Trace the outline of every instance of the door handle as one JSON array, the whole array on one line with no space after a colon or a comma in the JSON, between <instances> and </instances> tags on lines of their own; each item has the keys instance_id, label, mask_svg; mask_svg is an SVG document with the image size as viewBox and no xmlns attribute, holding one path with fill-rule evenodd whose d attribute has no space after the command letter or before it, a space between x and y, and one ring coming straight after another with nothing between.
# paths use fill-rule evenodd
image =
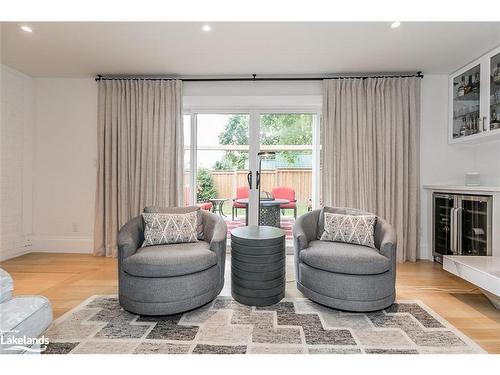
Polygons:
<instances>
[{"instance_id":1,"label":"door handle","mask_svg":"<svg viewBox=\"0 0 500 375\"><path fill-rule=\"evenodd\" d=\"M260 183L261 175L259 171L257 171L256 174L256 189L259 189L260 187Z\"/></svg>"},{"instance_id":2,"label":"door handle","mask_svg":"<svg viewBox=\"0 0 500 375\"><path fill-rule=\"evenodd\" d=\"M458 255L462 255L462 213L463 209L464 208L460 207L455 209L456 217L455 223L456 233L456 251Z\"/></svg>"},{"instance_id":3,"label":"door handle","mask_svg":"<svg viewBox=\"0 0 500 375\"><path fill-rule=\"evenodd\" d=\"M250 172L252 171L248 172L247 177L248 184L250 189L252 189L252 172Z\"/></svg>"},{"instance_id":4,"label":"door handle","mask_svg":"<svg viewBox=\"0 0 500 375\"><path fill-rule=\"evenodd\" d=\"M452 240L451 242L452 246L451 250L452 250L453 255L460 255L459 252L459 245L458 240L459 236L458 227L459 209L457 208L452 208Z\"/></svg>"},{"instance_id":5,"label":"door handle","mask_svg":"<svg viewBox=\"0 0 500 375\"><path fill-rule=\"evenodd\" d=\"M486 116L483 116L482 119L482 125L483 131L484 131L488 130L486 128Z\"/></svg>"},{"instance_id":6,"label":"door handle","mask_svg":"<svg viewBox=\"0 0 500 375\"><path fill-rule=\"evenodd\" d=\"M455 217L455 209L453 206L450 210L450 249L452 253L452 254L456 254L456 249L455 245L456 239Z\"/></svg>"}]
</instances>

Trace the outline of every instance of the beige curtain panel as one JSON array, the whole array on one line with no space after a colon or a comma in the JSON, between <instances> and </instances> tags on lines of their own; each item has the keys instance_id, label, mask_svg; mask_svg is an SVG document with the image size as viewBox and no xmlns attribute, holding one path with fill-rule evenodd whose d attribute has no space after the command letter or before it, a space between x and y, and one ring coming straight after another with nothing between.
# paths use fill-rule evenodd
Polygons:
<instances>
[{"instance_id":1,"label":"beige curtain panel","mask_svg":"<svg viewBox=\"0 0 500 375\"><path fill-rule=\"evenodd\" d=\"M131 218L139 214L146 205L176 206L182 204L183 156L182 101L182 82L178 80L147 80L118 79L98 81L98 164L94 234L94 255L117 257L117 235L119 228Z\"/></svg>"},{"instance_id":2,"label":"beige curtain panel","mask_svg":"<svg viewBox=\"0 0 500 375\"><path fill-rule=\"evenodd\" d=\"M389 221L396 228L398 239L398 262L415 261L419 244L419 172L420 78L377 78L324 80L324 87L322 149L322 197L324 206L342 206L358 208L373 212Z\"/></svg>"}]
</instances>

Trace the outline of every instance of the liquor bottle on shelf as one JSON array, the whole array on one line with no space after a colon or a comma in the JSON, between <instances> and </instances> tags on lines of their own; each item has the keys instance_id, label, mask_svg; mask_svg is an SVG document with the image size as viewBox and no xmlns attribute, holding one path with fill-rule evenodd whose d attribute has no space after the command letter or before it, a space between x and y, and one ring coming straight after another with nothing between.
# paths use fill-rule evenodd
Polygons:
<instances>
[{"instance_id":1,"label":"liquor bottle on shelf","mask_svg":"<svg viewBox=\"0 0 500 375\"><path fill-rule=\"evenodd\" d=\"M461 82L459 86L458 87L457 93L457 97L460 97L464 95L465 81L465 76L462 76L461 78Z\"/></svg>"},{"instance_id":2,"label":"liquor bottle on shelf","mask_svg":"<svg viewBox=\"0 0 500 375\"><path fill-rule=\"evenodd\" d=\"M497 68L494 70L493 75L493 80L496 84L500 84L500 61L497 65Z\"/></svg>"},{"instance_id":3,"label":"liquor bottle on shelf","mask_svg":"<svg viewBox=\"0 0 500 375\"><path fill-rule=\"evenodd\" d=\"M470 135L475 133L474 124L474 117L472 114L468 116L469 132L468 131L469 135Z\"/></svg>"},{"instance_id":4,"label":"liquor bottle on shelf","mask_svg":"<svg viewBox=\"0 0 500 375\"><path fill-rule=\"evenodd\" d=\"M466 82L464 88L464 95L470 93L472 88L471 75L467 75L469 76L466 76Z\"/></svg>"},{"instance_id":5,"label":"liquor bottle on shelf","mask_svg":"<svg viewBox=\"0 0 500 375\"><path fill-rule=\"evenodd\" d=\"M474 76L475 76L475 83L473 89L473 91L479 93L480 83L480 73L478 72L476 72Z\"/></svg>"},{"instance_id":6,"label":"liquor bottle on shelf","mask_svg":"<svg viewBox=\"0 0 500 375\"><path fill-rule=\"evenodd\" d=\"M462 124L459 131L459 136L461 137L466 135L467 126L466 116L462 117Z\"/></svg>"}]
</instances>

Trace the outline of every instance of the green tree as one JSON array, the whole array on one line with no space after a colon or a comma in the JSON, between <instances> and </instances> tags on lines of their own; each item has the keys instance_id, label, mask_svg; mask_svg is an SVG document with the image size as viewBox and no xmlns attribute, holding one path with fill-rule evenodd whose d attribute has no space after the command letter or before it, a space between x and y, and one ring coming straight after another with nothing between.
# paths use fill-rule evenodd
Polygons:
<instances>
[{"instance_id":1,"label":"green tree","mask_svg":"<svg viewBox=\"0 0 500 375\"><path fill-rule=\"evenodd\" d=\"M309 114L267 114L262 116L261 121L261 144L266 145L308 145L312 144L312 116ZM281 154L289 163L295 162L299 154L304 154L304 151L282 151Z\"/></svg>"},{"instance_id":2,"label":"green tree","mask_svg":"<svg viewBox=\"0 0 500 375\"><path fill-rule=\"evenodd\" d=\"M266 145L310 145L312 142L312 116L308 114L264 114L261 119L261 144ZM224 129L219 135L219 142L223 145L247 145L249 129L247 116L235 115L230 118ZM235 169L245 169L245 162L248 157L248 153L239 151L226 151L223 159L215 164L214 168L220 170ZM289 163L295 162L299 154L304 154L306 151L282 151L281 154Z\"/></svg>"},{"instance_id":3,"label":"green tree","mask_svg":"<svg viewBox=\"0 0 500 375\"><path fill-rule=\"evenodd\" d=\"M249 140L248 135L249 131L248 116L236 115L230 118L223 131L219 134L218 138L221 145L248 145ZM217 162L214 166L214 169L218 170L237 169L245 169L245 162L248 158L248 153L237 151L226 151L222 160Z\"/></svg>"},{"instance_id":4,"label":"green tree","mask_svg":"<svg viewBox=\"0 0 500 375\"><path fill-rule=\"evenodd\" d=\"M197 172L198 185L197 190L197 202L204 202L210 200L208 199L216 198L217 194L213 177L209 169L203 168L199 168Z\"/></svg>"}]
</instances>

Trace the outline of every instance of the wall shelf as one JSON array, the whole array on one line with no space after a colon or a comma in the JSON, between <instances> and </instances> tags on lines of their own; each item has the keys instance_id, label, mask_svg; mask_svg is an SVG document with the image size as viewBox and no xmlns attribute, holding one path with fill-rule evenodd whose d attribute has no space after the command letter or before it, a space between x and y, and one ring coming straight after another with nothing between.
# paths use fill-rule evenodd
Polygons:
<instances>
[{"instance_id":1,"label":"wall shelf","mask_svg":"<svg viewBox=\"0 0 500 375\"><path fill-rule=\"evenodd\" d=\"M449 144L468 143L480 143L500 138L500 126L495 125L500 123L500 102L498 98L500 94L500 82L495 82L494 77L498 75L500 60L500 46L453 73L449 77L449 125L448 138ZM464 85L471 85L473 91L463 95L457 95L463 91Z\"/></svg>"}]
</instances>

